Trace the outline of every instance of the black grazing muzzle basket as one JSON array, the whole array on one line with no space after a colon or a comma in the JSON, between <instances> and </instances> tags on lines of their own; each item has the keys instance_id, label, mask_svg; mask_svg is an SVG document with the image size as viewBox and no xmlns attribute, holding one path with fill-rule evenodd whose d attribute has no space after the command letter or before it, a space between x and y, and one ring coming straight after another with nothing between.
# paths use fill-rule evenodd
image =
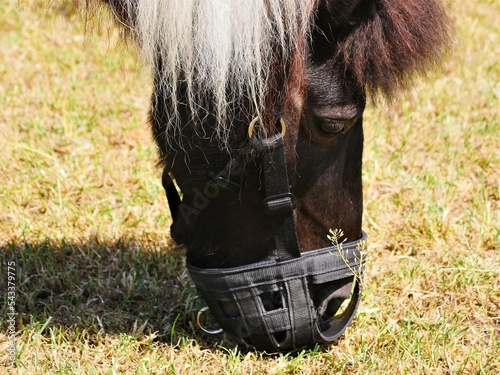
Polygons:
<instances>
[{"instance_id":1,"label":"black grazing muzzle basket","mask_svg":"<svg viewBox=\"0 0 500 375\"><path fill-rule=\"evenodd\" d=\"M258 140L252 139L252 125L248 131L253 147L259 152L264 172L265 192L264 209L272 220L278 258L235 268L199 269L187 263L187 268L194 283L220 327L242 345L249 348L271 352L282 351L291 351L321 343L329 343L341 336L354 317L361 295L361 282L364 266L363 258L366 236L363 232L359 240L300 254L293 214L295 206L294 198L290 191L283 141L285 129L282 121L282 132L272 137ZM338 306L350 298L346 308L340 311ZM230 171L223 179L231 180Z\"/></svg>"},{"instance_id":2,"label":"black grazing muzzle basket","mask_svg":"<svg viewBox=\"0 0 500 375\"><path fill-rule=\"evenodd\" d=\"M358 241L303 253L300 257L283 261L271 260L240 267L225 269L202 269L187 265L190 276L220 327L238 342L251 349L263 350L268 352L289 351L312 346L318 343L330 343L340 337L353 319L361 297L361 278L363 271L362 253L366 237L363 232L363 237ZM338 316L334 315L342 301L350 297L348 305Z\"/></svg>"}]
</instances>

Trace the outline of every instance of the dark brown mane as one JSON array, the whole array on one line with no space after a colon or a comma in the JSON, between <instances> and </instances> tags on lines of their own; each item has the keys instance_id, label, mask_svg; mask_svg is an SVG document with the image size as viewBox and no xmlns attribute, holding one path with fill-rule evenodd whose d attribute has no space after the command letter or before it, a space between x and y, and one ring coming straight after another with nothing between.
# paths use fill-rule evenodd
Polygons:
<instances>
[{"instance_id":1,"label":"dark brown mane","mask_svg":"<svg viewBox=\"0 0 500 375\"><path fill-rule=\"evenodd\" d=\"M345 68L353 73L359 84L366 87L373 92L380 92L391 99L398 89L405 88L411 83L415 73L423 74L439 64L442 59L450 40L449 29L450 21L442 4L435 0L422 1L418 0L376 0L374 1L365 1L361 4L353 23L360 23L342 40L338 41L338 49L340 57L346 64Z\"/></svg>"}]
</instances>

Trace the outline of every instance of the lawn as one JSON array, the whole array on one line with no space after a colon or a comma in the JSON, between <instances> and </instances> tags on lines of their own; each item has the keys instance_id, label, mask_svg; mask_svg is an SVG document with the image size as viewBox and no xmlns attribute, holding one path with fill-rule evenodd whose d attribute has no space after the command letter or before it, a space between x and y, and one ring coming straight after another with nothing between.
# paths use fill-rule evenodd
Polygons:
<instances>
[{"instance_id":1,"label":"lawn","mask_svg":"<svg viewBox=\"0 0 500 375\"><path fill-rule=\"evenodd\" d=\"M11 374L376 374L499 374L500 370L500 4L498 0L455 1L451 9L456 25L454 48L442 71L416 83L414 89L392 106L369 106L365 118L364 185L364 228L369 237L365 292L357 318L344 336L333 345L285 355L237 352L223 336L206 336L194 325L195 314L202 305L185 270L183 254L172 245L169 235L170 216L161 184L156 150L146 122L151 84L132 44L120 43L107 15L95 15L92 29L87 27L71 1L31 1L3 0L0 4L0 269L0 372ZM9 348L16 344L15 368Z\"/></svg>"}]
</instances>

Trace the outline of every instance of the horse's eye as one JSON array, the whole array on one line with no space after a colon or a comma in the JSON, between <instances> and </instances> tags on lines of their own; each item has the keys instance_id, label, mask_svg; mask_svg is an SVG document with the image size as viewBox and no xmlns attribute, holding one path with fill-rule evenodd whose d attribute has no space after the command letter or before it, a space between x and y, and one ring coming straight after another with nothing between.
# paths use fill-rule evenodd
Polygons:
<instances>
[{"instance_id":1,"label":"horse's eye","mask_svg":"<svg viewBox=\"0 0 500 375\"><path fill-rule=\"evenodd\" d=\"M328 134L338 134L343 132L346 126L345 127L345 122L337 121L339 120L325 119L319 119L318 121L318 125L321 130Z\"/></svg>"},{"instance_id":2,"label":"horse's eye","mask_svg":"<svg viewBox=\"0 0 500 375\"><path fill-rule=\"evenodd\" d=\"M332 135L338 135L342 134L349 129L353 122L349 119L339 119L321 118L317 118L317 124L320 130L327 134Z\"/></svg>"}]
</instances>

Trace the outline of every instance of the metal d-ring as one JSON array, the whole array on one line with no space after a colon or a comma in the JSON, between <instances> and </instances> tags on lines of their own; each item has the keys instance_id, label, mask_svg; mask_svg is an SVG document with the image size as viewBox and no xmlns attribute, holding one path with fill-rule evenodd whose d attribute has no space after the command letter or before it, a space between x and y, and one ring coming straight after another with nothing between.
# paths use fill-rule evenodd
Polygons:
<instances>
[{"instance_id":1,"label":"metal d-ring","mask_svg":"<svg viewBox=\"0 0 500 375\"><path fill-rule=\"evenodd\" d=\"M252 138L255 125L260 121L260 118L258 116L254 118L249 125L248 130L248 138ZM280 119L281 131L281 135L284 139L284 137L286 133L286 125L283 119L281 117Z\"/></svg>"},{"instance_id":2,"label":"metal d-ring","mask_svg":"<svg viewBox=\"0 0 500 375\"><path fill-rule=\"evenodd\" d=\"M223 332L223 330L222 328L214 329L209 329L204 327L201 321L201 318L204 313L209 310L208 306L204 306L206 307L201 308L197 314L197 316L196 320L197 324L201 330L208 334L213 334L211 335L219 334Z\"/></svg>"}]
</instances>

